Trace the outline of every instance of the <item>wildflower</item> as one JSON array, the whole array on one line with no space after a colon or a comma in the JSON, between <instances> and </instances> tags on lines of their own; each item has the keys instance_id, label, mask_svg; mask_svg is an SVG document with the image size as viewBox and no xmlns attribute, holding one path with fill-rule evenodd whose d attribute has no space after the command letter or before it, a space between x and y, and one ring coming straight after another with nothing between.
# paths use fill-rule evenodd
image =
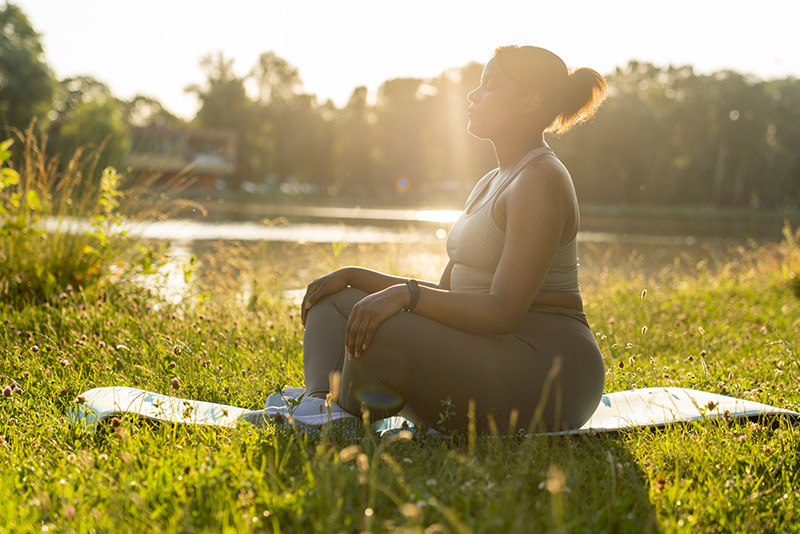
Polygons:
<instances>
[{"instance_id":1,"label":"wildflower","mask_svg":"<svg viewBox=\"0 0 800 534\"><path fill-rule=\"evenodd\" d=\"M40 350L38 345L34 344L34 345L30 347L30 351L35 353L39 351Z\"/></svg>"},{"instance_id":2,"label":"wildflower","mask_svg":"<svg viewBox=\"0 0 800 534\"><path fill-rule=\"evenodd\" d=\"M116 429L120 427L121 425L121 421L119 417L112 417L109 423L112 429Z\"/></svg>"},{"instance_id":3,"label":"wildflower","mask_svg":"<svg viewBox=\"0 0 800 534\"><path fill-rule=\"evenodd\" d=\"M718 404L712 401L710 399L705 407L709 410L713 410L717 405Z\"/></svg>"},{"instance_id":4,"label":"wildflower","mask_svg":"<svg viewBox=\"0 0 800 534\"><path fill-rule=\"evenodd\" d=\"M656 479L655 482L655 486L657 491L661 492L665 490L666 486L666 481L663 476L659 475Z\"/></svg>"},{"instance_id":5,"label":"wildflower","mask_svg":"<svg viewBox=\"0 0 800 534\"><path fill-rule=\"evenodd\" d=\"M58 299L62 301L67 299L68 298L67 294L62 292L62 293L59 294Z\"/></svg>"},{"instance_id":6,"label":"wildflower","mask_svg":"<svg viewBox=\"0 0 800 534\"><path fill-rule=\"evenodd\" d=\"M182 348L178 345L176 345L172 348L172 352L176 355L180 355L182 351Z\"/></svg>"},{"instance_id":7,"label":"wildflower","mask_svg":"<svg viewBox=\"0 0 800 534\"><path fill-rule=\"evenodd\" d=\"M106 348L107 345L105 341L99 340L97 344L98 348Z\"/></svg>"},{"instance_id":8,"label":"wildflower","mask_svg":"<svg viewBox=\"0 0 800 534\"><path fill-rule=\"evenodd\" d=\"M564 491L566 484L566 477L563 471L558 466L553 464L548 467L547 474L546 488L550 493L555 494Z\"/></svg>"},{"instance_id":9,"label":"wildflower","mask_svg":"<svg viewBox=\"0 0 800 534\"><path fill-rule=\"evenodd\" d=\"M177 365L176 362L173 361L169 363L169 368L171 369L175 369Z\"/></svg>"},{"instance_id":10,"label":"wildflower","mask_svg":"<svg viewBox=\"0 0 800 534\"><path fill-rule=\"evenodd\" d=\"M73 453L69 453L66 458L67 462L71 464L75 464L77 460L77 459L76 455Z\"/></svg>"},{"instance_id":11,"label":"wildflower","mask_svg":"<svg viewBox=\"0 0 800 534\"><path fill-rule=\"evenodd\" d=\"M413 522L417 522L421 520L422 516L420 508L416 504L410 503L405 503L400 506L400 511L403 516L407 519Z\"/></svg>"},{"instance_id":12,"label":"wildflower","mask_svg":"<svg viewBox=\"0 0 800 534\"><path fill-rule=\"evenodd\" d=\"M346 447L340 451L339 456L341 462L346 463L351 461L357 457L360 452L360 447L357 445L351 445Z\"/></svg>"},{"instance_id":13,"label":"wildflower","mask_svg":"<svg viewBox=\"0 0 800 534\"><path fill-rule=\"evenodd\" d=\"M27 379L29 376L29 370L28 372L27 370L23 372L23 378Z\"/></svg>"},{"instance_id":14,"label":"wildflower","mask_svg":"<svg viewBox=\"0 0 800 534\"><path fill-rule=\"evenodd\" d=\"M4 385L2 391L3 396L8 397L12 396L13 392L13 390L10 386L6 385Z\"/></svg>"},{"instance_id":15,"label":"wildflower","mask_svg":"<svg viewBox=\"0 0 800 534\"><path fill-rule=\"evenodd\" d=\"M207 359L203 361L203 366L204 368L208 368L212 363L210 359Z\"/></svg>"},{"instance_id":16,"label":"wildflower","mask_svg":"<svg viewBox=\"0 0 800 534\"><path fill-rule=\"evenodd\" d=\"M71 505L68 505L64 510L64 517L68 519L72 519L76 516L77 512L75 507Z\"/></svg>"},{"instance_id":17,"label":"wildflower","mask_svg":"<svg viewBox=\"0 0 800 534\"><path fill-rule=\"evenodd\" d=\"M178 390L180 387L180 380L178 377L174 377L171 381L171 385L173 389Z\"/></svg>"},{"instance_id":18,"label":"wildflower","mask_svg":"<svg viewBox=\"0 0 800 534\"><path fill-rule=\"evenodd\" d=\"M62 396L66 396L68 393L67 387L66 389L65 387L60 390L60 395Z\"/></svg>"}]
</instances>

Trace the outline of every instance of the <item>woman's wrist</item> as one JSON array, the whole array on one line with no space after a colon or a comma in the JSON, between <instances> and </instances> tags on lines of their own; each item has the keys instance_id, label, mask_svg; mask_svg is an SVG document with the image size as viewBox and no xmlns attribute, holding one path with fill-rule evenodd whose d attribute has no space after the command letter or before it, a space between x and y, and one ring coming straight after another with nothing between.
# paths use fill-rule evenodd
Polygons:
<instances>
[{"instance_id":1,"label":"woman's wrist","mask_svg":"<svg viewBox=\"0 0 800 534\"><path fill-rule=\"evenodd\" d=\"M353 287L355 286L354 281L354 268L349 266L347 267L343 267L339 269L339 271L343 277L345 286L349 286Z\"/></svg>"},{"instance_id":2,"label":"woman's wrist","mask_svg":"<svg viewBox=\"0 0 800 534\"><path fill-rule=\"evenodd\" d=\"M407 303L402 307L403 311L412 312L416 308L420 295L420 291L418 282L414 279L410 279L404 284L408 297Z\"/></svg>"}]
</instances>

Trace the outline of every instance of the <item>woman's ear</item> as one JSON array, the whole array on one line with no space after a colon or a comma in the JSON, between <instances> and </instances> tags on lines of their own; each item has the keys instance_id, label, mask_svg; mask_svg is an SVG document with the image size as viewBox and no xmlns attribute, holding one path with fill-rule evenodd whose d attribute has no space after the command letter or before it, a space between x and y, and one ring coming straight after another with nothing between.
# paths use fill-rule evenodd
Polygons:
<instances>
[{"instance_id":1,"label":"woman's ear","mask_svg":"<svg viewBox=\"0 0 800 534\"><path fill-rule=\"evenodd\" d=\"M537 92L532 92L523 97L523 112L528 113L533 112L540 108L542 103L542 97L541 93Z\"/></svg>"}]
</instances>

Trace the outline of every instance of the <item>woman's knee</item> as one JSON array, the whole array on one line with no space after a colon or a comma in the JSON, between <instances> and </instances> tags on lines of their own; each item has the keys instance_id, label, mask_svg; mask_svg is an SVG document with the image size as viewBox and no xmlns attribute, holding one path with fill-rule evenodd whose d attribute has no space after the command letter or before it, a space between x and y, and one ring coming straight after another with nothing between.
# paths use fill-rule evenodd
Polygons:
<instances>
[{"instance_id":1,"label":"woman's knee","mask_svg":"<svg viewBox=\"0 0 800 534\"><path fill-rule=\"evenodd\" d=\"M308 311L309 320L316 316L323 314L335 313L347 319L354 305L368 294L361 290L350 287L346 287L335 293L326 296L321 299L312 307Z\"/></svg>"}]
</instances>

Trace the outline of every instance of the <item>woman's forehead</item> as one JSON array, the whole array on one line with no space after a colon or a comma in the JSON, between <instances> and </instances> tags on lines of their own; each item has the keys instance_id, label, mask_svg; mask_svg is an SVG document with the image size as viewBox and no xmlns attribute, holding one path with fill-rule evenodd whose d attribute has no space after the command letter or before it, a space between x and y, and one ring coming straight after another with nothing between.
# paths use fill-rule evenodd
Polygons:
<instances>
[{"instance_id":1,"label":"woman's forehead","mask_svg":"<svg viewBox=\"0 0 800 534\"><path fill-rule=\"evenodd\" d=\"M485 66L482 75L483 78L502 79L504 80L513 81L511 77L507 74L498 61L496 57L493 57Z\"/></svg>"}]
</instances>

